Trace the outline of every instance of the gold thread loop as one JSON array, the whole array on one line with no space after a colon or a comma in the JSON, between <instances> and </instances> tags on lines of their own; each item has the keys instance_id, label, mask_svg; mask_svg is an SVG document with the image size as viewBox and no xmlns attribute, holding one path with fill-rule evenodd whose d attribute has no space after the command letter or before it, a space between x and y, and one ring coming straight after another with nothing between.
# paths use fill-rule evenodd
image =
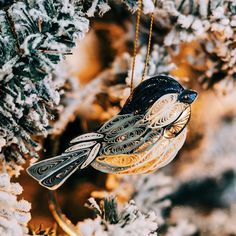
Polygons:
<instances>
[{"instance_id":1,"label":"gold thread loop","mask_svg":"<svg viewBox=\"0 0 236 236\"><path fill-rule=\"evenodd\" d=\"M131 83L131 92L133 91L134 73L136 58L137 51L137 47L139 35L140 20L141 16L142 6L142 0L138 0L137 18L136 24L135 37L133 52L133 59L132 66Z\"/></svg>"},{"instance_id":2,"label":"gold thread loop","mask_svg":"<svg viewBox=\"0 0 236 236\"><path fill-rule=\"evenodd\" d=\"M131 84L130 86L131 92L132 94L134 83L134 74L137 51L137 48L139 35L140 21L142 9L142 0L138 0L138 4L137 17L135 34L135 38L133 52L133 59L131 73ZM145 62L144 70L143 70L141 82L143 81L147 71L148 63L149 65L150 54L151 44L153 27L154 19L154 11L153 13L152 11L151 16L149 31L149 37L148 41L147 52ZM154 7L155 5L156 0L154 0Z\"/></svg>"},{"instance_id":3,"label":"gold thread loop","mask_svg":"<svg viewBox=\"0 0 236 236\"><path fill-rule=\"evenodd\" d=\"M142 76L141 82L143 81L146 74L147 68L149 63L150 53L151 46L152 34L153 28L154 16L154 12L151 13L151 18L149 31L149 35L148 44L146 57L144 69ZM154 2L154 7L155 5L155 0Z\"/></svg>"}]
</instances>

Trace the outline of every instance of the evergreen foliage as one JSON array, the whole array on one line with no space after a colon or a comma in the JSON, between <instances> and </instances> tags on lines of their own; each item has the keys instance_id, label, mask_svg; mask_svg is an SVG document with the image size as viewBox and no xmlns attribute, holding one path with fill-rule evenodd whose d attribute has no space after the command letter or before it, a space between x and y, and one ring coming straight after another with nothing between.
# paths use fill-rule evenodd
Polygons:
<instances>
[{"instance_id":1,"label":"evergreen foliage","mask_svg":"<svg viewBox=\"0 0 236 236\"><path fill-rule=\"evenodd\" d=\"M59 86L54 80L54 72L59 61L63 59L65 55L70 53L71 48L75 46L75 39L81 39L88 30L88 20L83 12L82 5L66 0L28 0L26 1L20 1L15 3L7 9L0 11L0 92L0 145L4 147L3 152L7 158L22 162L21 154L29 154L36 157L35 151L39 148L38 144L32 139L32 135L46 135L49 127L53 106L59 103L60 96L58 92Z\"/></svg>"}]
</instances>

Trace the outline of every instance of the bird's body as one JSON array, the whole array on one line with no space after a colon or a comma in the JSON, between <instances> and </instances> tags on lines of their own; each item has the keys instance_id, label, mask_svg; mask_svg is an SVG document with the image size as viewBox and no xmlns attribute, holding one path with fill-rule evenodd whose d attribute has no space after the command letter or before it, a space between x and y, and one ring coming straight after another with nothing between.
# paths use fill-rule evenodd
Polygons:
<instances>
[{"instance_id":1,"label":"bird's body","mask_svg":"<svg viewBox=\"0 0 236 236\"><path fill-rule=\"evenodd\" d=\"M96 132L85 134L77 137L71 141L72 146L67 149L62 155L39 162L29 167L28 172L45 187L52 190L58 188L75 170L82 169L91 164L96 169L106 173L129 174L147 173L153 171L166 165L174 158L186 139L186 126L190 118L191 112L191 104L196 97L196 92L184 89L179 83L169 76L160 75L151 78L141 83L130 96L120 113L106 123Z\"/></svg>"}]
</instances>

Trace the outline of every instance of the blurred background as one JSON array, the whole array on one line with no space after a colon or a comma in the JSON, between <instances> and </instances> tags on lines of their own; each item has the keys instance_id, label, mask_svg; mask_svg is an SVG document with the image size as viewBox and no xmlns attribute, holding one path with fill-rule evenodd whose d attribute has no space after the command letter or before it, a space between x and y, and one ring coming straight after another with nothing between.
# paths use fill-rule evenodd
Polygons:
<instances>
[{"instance_id":1,"label":"blurred background","mask_svg":"<svg viewBox=\"0 0 236 236\"><path fill-rule=\"evenodd\" d=\"M122 208L130 199L134 199L138 208L143 212L154 211L157 216L158 231L159 235L176 236L194 235L213 236L231 236L236 235L236 130L236 111L235 107L236 93L234 87L235 73L235 27L230 44L224 26L222 18L215 20L215 31L211 30L200 32L202 21L206 26L206 19L201 19L197 13L200 2L191 11L186 0L179 12L184 16L192 16L191 26L188 18L176 21L170 11L166 13L163 8L157 9L155 13L150 62L147 75L154 75L158 73L169 73L174 76L186 87L197 90L199 94L197 101L193 104L191 120L188 129L188 136L185 144L174 161L167 166L150 175L128 176L123 177L105 174L89 168L73 175L66 182L57 192L59 203L63 211L72 222L86 225L85 219L93 217L93 211L83 206L91 196L98 200L110 194L116 195L118 206ZM57 75L62 77L66 81L61 92L62 99L60 111L55 112L55 118L52 124L53 130L47 138L41 141L43 148L40 154L42 159L50 157L63 152L71 139L83 133L94 130L114 115L118 113L129 94L130 76L136 19L136 15L131 13L125 6L114 2L111 5L111 10L102 17L95 15L91 20L90 30L85 37L73 50L73 54L68 56L60 65L60 69ZM32 203L32 218L29 226L36 229L40 224L44 227L55 227L55 221L48 208L48 191L39 185L23 171L21 175L17 180L24 187L23 198ZM143 15L141 21L139 45L135 75L135 84L139 83L145 60L149 31L150 14ZM61 230L57 229L59 234L64 234ZM231 56L226 53L234 52ZM29 165L28 161L25 166Z\"/></svg>"}]
</instances>

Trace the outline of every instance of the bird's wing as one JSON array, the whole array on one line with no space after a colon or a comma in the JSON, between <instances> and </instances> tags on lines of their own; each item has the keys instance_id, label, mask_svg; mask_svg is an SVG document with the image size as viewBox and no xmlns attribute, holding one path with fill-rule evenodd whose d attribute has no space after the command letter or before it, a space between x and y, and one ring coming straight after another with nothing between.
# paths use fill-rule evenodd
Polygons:
<instances>
[{"instance_id":1,"label":"bird's wing","mask_svg":"<svg viewBox=\"0 0 236 236\"><path fill-rule=\"evenodd\" d=\"M120 168L128 168L133 165L143 157L140 154L148 149L162 136L163 132L163 128L155 129L150 128L143 120L143 115L124 114L126 115L118 115L111 120L104 124L97 132L104 134L104 136L101 150L98 157L96 159L96 163L91 163L95 168L104 171L109 172L110 168L104 168L108 166L112 167L112 172L116 172L120 170Z\"/></svg>"},{"instance_id":2,"label":"bird's wing","mask_svg":"<svg viewBox=\"0 0 236 236\"><path fill-rule=\"evenodd\" d=\"M165 166L173 160L177 154L180 149L183 145L186 138L187 129L185 127L182 132L177 136L171 139L167 139L163 137L160 140L157 145L153 146L147 153L146 151L145 159L141 162L130 168L126 169L120 170L119 174L137 174L150 173L155 171L160 168Z\"/></svg>"},{"instance_id":3,"label":"bird's wing","mask_svg":"<svg viewBox=\"0 0 236 236\"><path fill-rule=\"evenodd\" d=\"M137 153L138 151L144 143L150 140L154 140L156 138L160 137L162 133L160 132L164 129L151 129L147 123L144 123L143 116L141 115L125 114L127 115L118 115L114 118L101 127L98 132L104 134L103 142L103 148L100 153L100 154L104 155L108 155L125 154Z\"/></svg>"},{"instance_id":4,"label":"bird's wing","mask_svg":"<svg viewBox=\"0 0 236 236\"><path fill-rule=\"evenodd\" d=\"M146 146L146 149L150 148L152 141L156 142L160 137L165 129L167 138L167 132L170 127L174 127L170 130L170 134L175 129L175 134L180 133L182 129L182 125L187 123L186 117L182 115L189 105L182 103L178 102L178 94L166 94L156 101L146 114L141 115L127 114L122 115L118 115L104 124L97 132L104 134L104 141L102 151L98 154L105 156L111 156L119 154L120 155L131 154L139 152L144 151L144 146ZM180 120L180 122L178 118L183 116ZM169 139L171 136L169 133Z\"/></svg>"}]
</instances>

